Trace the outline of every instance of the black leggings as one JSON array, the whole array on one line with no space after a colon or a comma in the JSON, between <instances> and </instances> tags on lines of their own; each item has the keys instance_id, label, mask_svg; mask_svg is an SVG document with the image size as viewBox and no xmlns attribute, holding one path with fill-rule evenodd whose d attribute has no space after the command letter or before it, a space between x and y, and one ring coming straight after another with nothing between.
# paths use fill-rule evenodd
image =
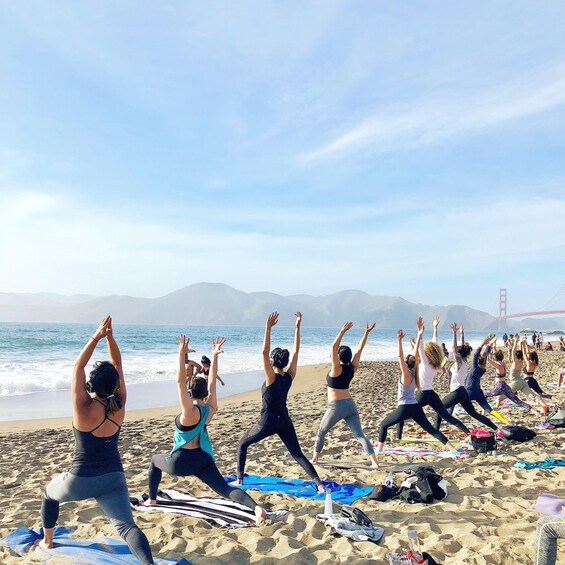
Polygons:
<instances>
[{"instance_id":1,"label":"black leggings","mask_svg":"<svg viewBox=\"0 0 565 565\"><path fill-rule=\"evenodd\" d=\"M319 487L322 483L316 471L313 466L303 453L300 447L294 427L288 413L264 413L258 423L253 425L244 435L239 442L238 453L237 473L239 481L243 479L247 453L249 446L275 434L279 436L291 455Z\"/></svg>"},{"instance_id":2,"label":"black leggings","mask_svg":"<svg viewBox=\"0 0 565 565\"><path fill-rule=\"evenodd\" d=\"M531 377L525 376L524 378L527 384L533 391L537 393L541 396L546 394L541 388L536 378L532 376Z\"/></svg>"},{"instance_id":3,"label":"black leggings","mask_svg":"<svg viewBox=\"0 0 565 565\"><path fill-rule=\"evenodd\" d=\"M442 401L434 390L427 390L423 391L418 391L415 396L419 405L423 408L429 405L443 419L455 426L460 430L467 434L470 433L469 429L459 420L451 415L446 409L442 403ZM399 422L397 426L397 438L401 440L403 428L403 422Z\"/></svg>"},{"instance_id":4,"label":"black leggings","mask_svg":"<svg viewBox=\"0 0 565 565\"><path fill-rule=\"evenodd\" d=\"M200 448L193 449L180 449L170 454L161 454L153 456L149 468L149 494L151 501L156 499L160 482L162 477L162 471L174 476L195 476L222 497L228 498L236 502L244 505L254 510L257 505L253 499L243 490L229 486L224 479L211 456Z\"/></svg>"},{"instance_id":5,"label":"black leggings","mask_svg":"<svg viewBox=\"0 0 565 565\"><path fill-rule=\"evenodd\" d=\"M459 386L455 391L451 392L442 399L442 403L449 413L452 414L454 406L458 404L462 406L465 411L473 418L490 428L496 431L498 428L494 423L485 416L476 411L468 394L464 386ZM442 417L437 413L435 427L439 431L442 421Z\"/></svg>"},{"instance_id":6,"label":"black leggings","mask_svg":"<svg viewBox=\"0 0 565 565\"><path fill-rule=\"evenodd\" d=\"M434 428L427 418L421 406L417 404L412 404L400 405L383 419L380 425L378 441L382 443L386 440L387 432L388 428L393 425L402 423L408 419L412 419L429 434L433 436L444 445L448 442L446 436Z\"/></svg>"}]
</instances>

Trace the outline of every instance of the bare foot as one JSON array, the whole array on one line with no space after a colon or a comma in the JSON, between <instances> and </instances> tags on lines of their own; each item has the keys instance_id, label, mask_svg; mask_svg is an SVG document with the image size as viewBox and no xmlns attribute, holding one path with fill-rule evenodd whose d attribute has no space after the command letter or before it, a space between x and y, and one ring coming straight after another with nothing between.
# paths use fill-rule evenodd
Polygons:
<instances>
[{"instance_id":1,"label":"bare foot","mask_svg":"<svg viewBox=\"0 0 565 565\"><path fill-rule=\"evenodd\" d=\"M379 469L379 467L376 454L372 453L374 454L370 455L371 463L371 467L374 469Z\"/></svg>"},{"instance_id":2,"label":"bare foot","mask_svg":"<svg viewBox=\"0 0 565 565\"><path fill-rule=\"evenodd\" d=\"M259 506L256 506L254 511L255 515L256 523L259 524L265 520L267 516L267 513L265 509Z\"/></svg>"},{"instance_id":3,"label":"bare foot","mask_svg":"<svg viewBox=\"0 0 565 565\"><path fill-rule=\"evenodd\" d=\"M145 506L155 506L157 505L157 501L156 500L152 500L148 499L142 504Z\"/></svg>"},{"instance_id":4,"label":"bare foot","mask_svg":"<svg viewBox=\"0 0 565 565\"><path fill-rule=\"evenodd\" d=\"M237 479L227 484L231 485L229 486L242 486L243 484L243 480Z\"/></svg>"},{"instance_id":5,"label":"bare foot","mask_svg":"<svg viewBox=\"0 0 565 565\"><path fill-rule=\"evenodd\" d=\"M317 490L318 493L325 493L326 491L325 487L322 485L318 485Z\"/></svg>"},{"instance_id":6,"label":"bare foot","mask_svg":"<svg viewBox=\"0 0 565 565\"><path fill-rule=\"evenodd\" d=\"M44 537L43 539L36 541L34 545L45 549L52 549L54 546L53 540L46 541Z\"/></svg>"},{"instance_id":7,"label":"bare foot","mask_svg":"<svg viewBox=\"0 0 565 565\"><path fill-rule=\"evenodd\" d=\"M311 460L312 465L313 464L317 464L318 460L319 453L315 453Z\"/></svg>"}]
</instances>

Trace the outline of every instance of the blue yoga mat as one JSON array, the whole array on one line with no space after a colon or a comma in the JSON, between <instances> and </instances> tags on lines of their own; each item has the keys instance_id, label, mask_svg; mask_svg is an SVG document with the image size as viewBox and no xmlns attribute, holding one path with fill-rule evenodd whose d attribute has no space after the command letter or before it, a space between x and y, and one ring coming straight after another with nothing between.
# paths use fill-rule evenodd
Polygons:
<instances>
[{"instance_id":1,"label":"blue yoga mat","mask_svg":"<svg viewBox=\"0 0 565 565\"><path fill-rule=\"evenodd\" d=\"M286 494L297 497L315 500L325 500L325 494L317 492L316 484L312 481L307 481L299 479L290 479L265 476L245 475L243 486L236 488L251 489L266 492L277 492ZM323 481L324 487L332 491L332 500L338 502L345 504L350 504L362 497L367 495L372 491L372 487L361 487L351 484L341 484L331 481ZM229 483L236 480L236 475L224 477L225 481Z\"/></svg>"},{"instance_id":2,"label":"blue yoga mat","mask_svg":"<svg viewBox=\"0 0 565 565\"><path fill-rule=\"evenodd\" d=\"M55 547L51 549L38 548L33 550L36 558L42 562L47 562L56 557L67 557L78 563L98 565L139 565L139 561L131 553L126 543L122 540L105 537L97 538L93 540L83 540L72 537L70 533L76 529L59 526L54 530L54 541ZM26 527L20 527L0 540L0 542L20 555L29 552L36 540L44 538L42 528L30 529ZM176 560L155 558L155 565L192 565L187 559Z\"/></svg>"}]
</instances>

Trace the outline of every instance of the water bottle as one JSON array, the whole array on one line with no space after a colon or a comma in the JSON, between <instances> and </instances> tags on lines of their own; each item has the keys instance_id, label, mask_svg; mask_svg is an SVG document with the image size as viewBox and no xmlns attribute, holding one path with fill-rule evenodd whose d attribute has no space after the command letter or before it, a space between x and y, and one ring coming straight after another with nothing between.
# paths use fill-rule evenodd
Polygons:
<instances>
[{"instance_id":1,"label":"water bottle","mask_svg":"<svg viewBox=\"0 0 565 565\"><path fill-rule=\"evenodd\" d=\"M324 514L327 515L333 514L333 507L331 489L327 488L325 492L325 501Z\"/></svg>"},{"instance_id":2,"label":"water bottle","mask_svg":"<svg viewBox=\"0 0 565 565\"><path fill-rule=\"evenodd\" d=\"M422 555L419 538L416 530L409 528L407 530L407 534L409 542L410 550L407 555L409 556L414 563L423 564L425 561Z\"/></svg>"},{"instance_id":3,"label":"water bottle","mask_svg":"<svg viewBox=\"0 0 565 565\"><path fill-rule=\"evenodd\" d=\"M392 486L393 482L393 473L391 472L389 472L386 478L385 482L385 486L390 487Z\"/></svg>"}]
</instances>

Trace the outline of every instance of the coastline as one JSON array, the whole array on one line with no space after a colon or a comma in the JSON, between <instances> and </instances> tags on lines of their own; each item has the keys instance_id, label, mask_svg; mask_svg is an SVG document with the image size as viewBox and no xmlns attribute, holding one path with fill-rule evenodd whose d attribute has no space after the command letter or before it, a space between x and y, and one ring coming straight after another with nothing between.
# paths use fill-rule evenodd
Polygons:
<instances>
[{"instance_id":1,"label":"coastline","mask_svg":"<svg viewBox=\"0 0 565 565\"><path fill-rule=\"evenodd\" d=\"M517 460L564 459L565 429L536 429L537 437L526 443L499 444L497 456L475 455L459 460L388 454L380 459L380 470L366 469L367 456L358 450L358 442L343 421L329 432L321 460L340 460L346 468L316 466L323 480L372 486L382 484L389 471L396 472L395 481L401 481L403 468L429 464L448 481L448 498L430 505L413 504L394 499L383 503L363 498L354 503L386 532L379 544L357 543L333 534L314 517L323 510L323 501L302 499L282 494L248 491L257 502L274 510L289 509L286 521L239 529L220 529L196 518L149 512L133 514L138 525L146 534L156 557L186 558L196 565L215 565L219 563L257 563L320 564L345 562L383 565L386 552L407 549L406 528L416 528L424 547L438 562L471 565L530 565L537 513L530 509L540 493L548 492L564 496L565 477L561 469L518 469L513 466ZM41 493L51 478L69 467L74 447L70 419L0 422L0 436L5 452L12 454L0 461L1 491L0 538L19 526L36 527L40 524ZM179 409L175 406L128 412L119 443L130 494L147 491L147 466L152 455L170 450L173 434L173 418ZM222 399L209 431L218 467L225 476L235 472L238 440L259 418L261 392L257 389ZM350 388L366 435L375 442L380 421L396 404L398 364L394 362L363 362ZM304 454L311 457L316 431L326 407L325 375L330 364L301 366L289 394L288 407ZM294 462L278 437L271 437L249 448L246 473L307 479L303 469ZM119 537L94 500L61 504L59 524L77 528L73 536L85 540L102 536ZM565 353L542 354L537 377L542 387L554 394L553 402L565 402L565 387L558 391L548 387L565 363ZM198 496L210 496L211 491L194 477L163 476L162 488L172 488ZM500 412L531 429L542 417L506 406ZM20 558L0 545L0 562L7 565L36 562L32 554ZM462 437L455 428L445 425L441 429L451 440ZM449 379L437 379L438 394L446 393ZM404 436L416 436L417 428L407 423ZM485 376L485 388L493 381L491 374ZM565 565L563 553L556 564Z\"/></svg>"}]
</instances>

